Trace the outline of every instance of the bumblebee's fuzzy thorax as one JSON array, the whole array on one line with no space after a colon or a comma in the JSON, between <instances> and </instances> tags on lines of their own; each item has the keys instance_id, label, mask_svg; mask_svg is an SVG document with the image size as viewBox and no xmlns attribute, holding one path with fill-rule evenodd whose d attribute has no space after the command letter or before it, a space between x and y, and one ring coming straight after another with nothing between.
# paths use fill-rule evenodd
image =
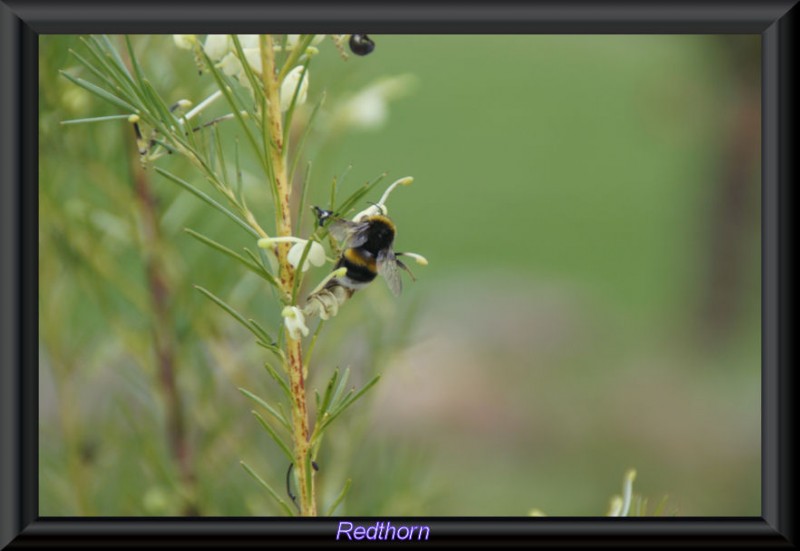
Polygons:
<instances>
[{"instance_id":1,"label":"bumblebee's fuzzy thorax","mask_svg":"<svg viewBox=\"0 0 800 551\"><path fill-rule=\"evenodd\" d=\"M379 251L389 248L392 246L396 233L396 226L389 218L383 215L372 215L363 220L369 224L369 228L367 231L367 239L365 243L358 248L367 251L373 255L377 255Z\"/></svg>"}]
</instances>

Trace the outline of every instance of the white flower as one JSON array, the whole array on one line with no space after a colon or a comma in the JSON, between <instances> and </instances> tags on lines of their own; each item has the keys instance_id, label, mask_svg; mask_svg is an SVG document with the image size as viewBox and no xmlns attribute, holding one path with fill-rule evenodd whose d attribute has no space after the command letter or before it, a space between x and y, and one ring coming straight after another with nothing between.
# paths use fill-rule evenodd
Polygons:
<instances>
[{"instance_id":1,"label":"white flower","mask_svg":"<svg viewBox=\"0 0 800 551\"><path fill-rule=\"evenodd\" d=\"M196 42L196 35L190 34L186 35L178 34L173 35L173 39L175 43L178 48L183 49L191 50Z\"/></svg>"},{"instance_id":2,"label":"white flower","mask_svg":"<svg viewBox=\"0 0 800 551\"><path fill-rule=\"evenodd\" d=\"M288 306L283 309L282 314L285 326L291 338L298 341L302 336L306 336L309 334L309 330L305 323L305 318L303 313L297 306Z\"/></svg>"},{"instance_id":3,"label":"white flower","mask_svg":"<svg viewBox=\"0 0 800 551\"><path fill-rule=\"evenodd\" d=\"M287 259L290 264L296 269L299 265L304 251L309 241L291 236L284 237L264 238L258 240L258 245L260 248L271 249L274 244L284 242L291 242L295 243L288 252ZM325 255L325 251L321 244L312 240L310 248L302 267L303 272L308 271L311 265L320 266L324 264L326 259Z\"/></svg>"},{"instance_id":4,"label":"white flower","mask_svg":"<svg viewBox=\"0 0 800 551\"><path fill-rule=\"evenodd\" d=\"M223 57L217 66L228 76L233 76L238 78L243 72L242 64L234 52L230 52Z\"/></svg>"},{"instance_id":5,"label":"white flower","mask_svg":"<svg viewBox=\"0 0 800 551\"><path fill-rule=\"evenodd\" d=\"M373 130L382 126L388 118L389 112L389 102L407 95L416 83L415 76L407 75L378 79L338 106L332 115L331 124L337 127L342 126L365 130Z\"/></svg>"},{"instance_id":6,"label":"white flower","mask_svg":"<svg viewBox=\"0 0 800 551\"><path fill-rule=\"evenodd\" d=\"M259 48L259 35L255 34L245 35L236 35L241 45L242 49L255 48Z\"/></svg>"},{"instance_id":7,"label":"white flower","mask_svg":"<svg viewBox=\"0 0 800 551\"><path fill-rule=\"evenodd\" d=\"M288 50L294 49L298 44L300 38L300 34L288 34L287 37L286 46ZM325 37L324 33L321 35L317 34L319 35L315 35L310 44L310 46L315 46L322 42Z\"/></svg>"},{"instance_id":8,"label":"white flower","mask_svg":"<svg viewBox=\"0 0 800 551\"><path fill-rule=\"evenodd\" d=\"M297 97L295 105L300 105L306 102L309 83L309 72L305 66L297 66L290 71L285 77L281 85L280 96L281 111L284 112L288 110L292 102L296 89L297 91Z\"/></svg>"},{"instance_id":9,"label":"white flower","mask_svg":"<svg viewBox=\"0 0 800 551\"><path fill-rule=\"evenodd\" d=\"M414 180L413 177L405 177L397 180L390 185L384 193L378 203L370 206L353 217L353 222L360 222L363 218L380 214L384 215L388 214L388 210L385 205L389 195L396 187L401 185L403 186L411 184Z\"/></svg>"},{"instance_id":10,"label":"white flower","mask_svg":"<svg viewBox=\"0 0 800 551\"><path fill-rule=\"evenodd\" d=\"M203 47L206 54L213 60L221 60L232 48L232 43L229 35L223 35L209 34L207 37Z\"/></svg>"},{"instance_id":11,"label":"white flower","mask_svg":"<svg viewBox=\"0 0 800 551\"><path fill-rule=\"evenodd\" d=\"M311 265L320 266L325 263L325 252L323 246L316 242L312 242L305 262L302 267L303 272L308 271ZM307 241L295 244L290 250L288 254L287 259L293 267L297 267L301 260Z\"/></svg>"},{"instance_id":12,"label":"white flower","mask_svg":"<svg viewBox=\"0 0 800 551\"><path fill-rule=\"evenodd\" d=\"M262 62L260 52L260 48L257 47L253 48L243 48L244 55L249 65L254 72L260 75L262 72Z\"/></svg>"}]
</instances>

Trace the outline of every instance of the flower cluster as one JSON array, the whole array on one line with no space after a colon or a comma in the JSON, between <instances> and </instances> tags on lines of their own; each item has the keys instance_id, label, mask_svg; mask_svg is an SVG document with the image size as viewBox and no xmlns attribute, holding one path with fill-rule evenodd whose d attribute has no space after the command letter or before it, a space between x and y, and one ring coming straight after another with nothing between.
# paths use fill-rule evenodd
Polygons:
<instances>
[{"instance_id":1,"label":"flower cluster","mask_svg":"<svg viewBox=\"0 0 800 551\"><path fill-rule=\"evenodd\" d=\"M261 75L263 70L259 41L259 35L236 35L244 57L242 61L231 35L223 35L211 34L206 37L202 46L195 35L172 35L176 46L183 49L192 49L200 47L223 73L236 79L252 93L251 84L245 73L243 62L247 63L254 73ZM325 35L315 35L308 47L298 58L298 65L292 68L285 76L281 84L280 95L281 111L287 112L296 93L295 105L306 103L310 77L308 69L302 64L307 57L317 53L316 45L323 40ZM288 35L284 45L273 45L276 50L284 49L291 51L298 47L300 35Z\"/></svg>"}]
</instances>

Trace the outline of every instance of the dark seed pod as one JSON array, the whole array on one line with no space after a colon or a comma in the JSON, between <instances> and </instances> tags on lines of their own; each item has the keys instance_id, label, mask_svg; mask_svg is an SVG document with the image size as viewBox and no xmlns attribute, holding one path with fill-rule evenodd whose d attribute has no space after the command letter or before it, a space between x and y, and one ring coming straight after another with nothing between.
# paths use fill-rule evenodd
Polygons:
<instances>
[{"instance_id":1,"label":"dark seed pod","mask_svg":"<svg viewBox=\"0 0 800 551\"><path fill-rule=\"evenodd\" d=\"M367 55L373 51L375 47L375 43L365 34L351 34L349 41L349 47L354 54L361 56Z\"/></svg>"}]
</instances>

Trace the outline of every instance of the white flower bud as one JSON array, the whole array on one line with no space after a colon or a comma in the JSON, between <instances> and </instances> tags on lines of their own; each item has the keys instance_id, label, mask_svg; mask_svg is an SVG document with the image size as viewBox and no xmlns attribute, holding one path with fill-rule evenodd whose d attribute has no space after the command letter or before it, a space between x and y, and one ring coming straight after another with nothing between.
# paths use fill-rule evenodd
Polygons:
<instances>
[{"instance_id":1,"label":"white flower bud","mask_svg":"<svg viewBox=\"0 0 800 551\"><path fill-rule=\"evenodd\" d=\"M204 49L206 53L211 59L216 60L222 59L231 49L231 43L229 35L223 35L211 34L208 35L204 44Z\"/></svg>"},{"instance_id":2,"label":"white flower bud","mask_svg":"<svg viewBox=\"0 0 800 551\"><path fill-rule=\"evenodd\" d=\"M280 89L280 103L281 111L284 112L288 110L292 102L295 92L299 86L297 93L296 105L300 105L306 102L309 83L309 71L304 66L297 66L290 71L285 77Z\"/></svg>"}]
</instances>

